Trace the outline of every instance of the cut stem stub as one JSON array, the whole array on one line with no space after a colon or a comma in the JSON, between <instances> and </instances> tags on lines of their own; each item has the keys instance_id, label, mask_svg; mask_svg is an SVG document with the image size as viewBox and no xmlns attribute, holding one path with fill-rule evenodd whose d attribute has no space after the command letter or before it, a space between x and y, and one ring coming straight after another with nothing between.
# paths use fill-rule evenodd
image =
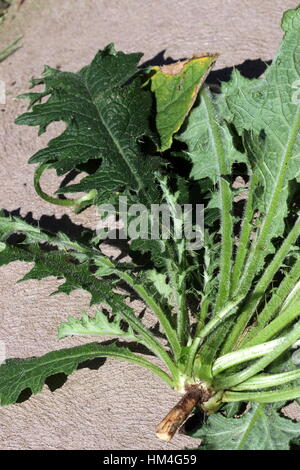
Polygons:
<instances>
[{"instance_id":1,"label":"cut stem stub","mask_svg":"<svg viewBox=\"0 0 300 470\"><path fill-rule=\"evenodd\" d=\"M156 434L159 439L169 442L173 437L176 432L180 427L184 423L191 413L194 407L199 403L203 403L209 400L213 393L203 384L198 384L196 385L192 385L186 388L187 392L171 410L159 424L156 429Z\"/></svg>"}]
</instances>

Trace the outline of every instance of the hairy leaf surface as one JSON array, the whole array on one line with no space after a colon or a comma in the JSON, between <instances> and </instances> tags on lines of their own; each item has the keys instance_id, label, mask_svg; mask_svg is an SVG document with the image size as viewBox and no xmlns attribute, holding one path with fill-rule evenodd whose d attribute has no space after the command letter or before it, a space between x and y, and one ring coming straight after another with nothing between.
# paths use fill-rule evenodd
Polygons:
<instances>
[{"instance_id":1,"label":"hairy leaf surface","mask_svg":"<svg viewBox=\"0 0 300 470\"><path fill-rule=\"evenodd\" d=\"M203 443L199 448L205 450L290 450L290 442L300 437L300 423L295 423L288 419L280 416L275 406L252 403L249 411L239 418L227 418L221 414L210 416L205 425L191 435L194 437L203 439Z\"/></svg>"}]
</instances>

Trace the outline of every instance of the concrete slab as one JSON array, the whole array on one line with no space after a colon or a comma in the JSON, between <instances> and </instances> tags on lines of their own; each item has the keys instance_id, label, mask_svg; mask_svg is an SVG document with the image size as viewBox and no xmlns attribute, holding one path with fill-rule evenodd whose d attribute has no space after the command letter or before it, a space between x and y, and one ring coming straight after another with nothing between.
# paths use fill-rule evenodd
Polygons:
<instances>
[{"instance_id":1,"label":"concrete slab","mask_svg":"<svg viewBox=\"0 0 300 470\"><path fill-rule=\"evenodd\" d=\"M98 49L113 41L118 49L126 51L143 51L147 61L166 48L166 55L175 58L186 57L196 52L217 52L221 53L216 69L241 63L247 59L271 60L282 36L280 21L283 11L298 5L297 0L212 0L208 2L199 0L126 0L87 0L80 2L73 0L26 0L21 4L17 1L0 29L0 48L22 34L24 47L0 65L0 79L5 81L8 95L6 105L0 105L0 202L0 206L10 211L17 210L24 216L31 212L35 219L43 215L54 216L62 226L69 223L62 215L66 212L74 223L89 227L94 227L96 213L91 209L76 217L70 210L52 206L40 200L35 194L32 185L33 167L26 164L29 157L55 135L60 127L56 125L50 126L48 134L38 138L35 129L16 126L12 122L25 109L26 103L15 99L16 95L27 90L29 78L40 75L44 64L74 71L88 63ZM22 403L0 409L0 449L180 449L194 446L197 442L178 434L169 445L158 441L154 434L154 427L177 400L177 395L150 373L134 366L108 360L99 370L82 369L70 376L64 386L52 393L46 385L43 392ZM43 354L52 349L82 344L83 340L68 339L57 342L55 327L69 315L88 309L89 295L77 291L69 297L62 295L49 298L49 294L59 282L52 278L40 283L31 281L16 286L15 282L28 270L24 264L17 262L0 269L1 286L0 305L0 339L6 343L8 357L23 357ZM44 181L49 192L58 186L53 172ZM43 219L48 223L53 223L53 219ZM141 310L141 306L137 301L136 308Z\"/></svg>"}]
</instances>

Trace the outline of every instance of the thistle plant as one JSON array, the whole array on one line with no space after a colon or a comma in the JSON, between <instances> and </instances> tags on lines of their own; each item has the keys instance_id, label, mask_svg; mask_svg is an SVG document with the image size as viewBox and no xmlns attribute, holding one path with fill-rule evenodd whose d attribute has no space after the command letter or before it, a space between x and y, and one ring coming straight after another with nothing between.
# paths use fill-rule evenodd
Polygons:
<instances>
[{"instance_id":1,"label":"thistle plant","mask_svg":"<svg viewBox=\"0 0 300 470\"><path fill-rule=\"evenodd\" d=\"M63 233L51 233L3 212L0 218L0 266L20 259L35 265L23 280L54 276L65 279L56 292L68 294L75 289L83 289L91 293L91 305L100 305L95 316L85 312L62 323L58 329L58 338L79 335L99 336L96 342L50 352L41 357L8 360L0 366L0 405L14 404L23 389L30 388L33 393L40 392L47 377L59 372L72 373L80 362L99 357L109 357L130 362L149 369L183 396L155 429L159 438L169 441L195 408L201 409L207 416L204 424L191 434L203 441L200 449L286 449L299 441L300 425L280 415L280 409L286 403L300 398L299 342L300 338L299 176L300 172L300 42L300 11L299 7L285 12L282 22L284 37L277 56L261 78L247 79L234 68L230 80L216 89L204 83L217 58L217 54L196 55L191 59L160 67L137 67L142 55L117 52L112 44L97 53L91 64L74 74L46 67L41 79L32 79L32 86L42 85L44 90L20 95L30 101L30 110L16 119L16 124L38 126L41 135L52 121L64 121L66 129L29 159L29 163L37 164L34 183L37 193L48 202L73 207L77 213L92 205L108 214L113 211L135 235L128 244L131 262L116 261L103 253L104 234L99 230L74 239ZM49 169L55 169L59 177L75 170L81 179L78 183L60 187L55 195L45 194L40 183L41 175ZM144 302L159 325L159 330L147 326L126 301L126 288ZM153 208L167 208L169 224ZM101 335L115 339L111 344L100 344ZM143 354L132 351L132 343L143 346ZM202 206L204 215L202 223L196 218ZM79 192L85 195L76 199L69 194ZM153 227L160 230L160 237L153 236ZM242 188L235 184L242 179ZM152 359L154 354L162 365Z\"/></svg>"}]
</instances>

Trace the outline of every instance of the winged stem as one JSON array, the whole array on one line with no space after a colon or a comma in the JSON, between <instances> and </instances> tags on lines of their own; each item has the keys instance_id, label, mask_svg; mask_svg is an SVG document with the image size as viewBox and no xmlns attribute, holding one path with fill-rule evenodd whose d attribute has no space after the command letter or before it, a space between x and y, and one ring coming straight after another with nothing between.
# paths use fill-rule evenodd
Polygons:
<instances>
[{"instance_id":1,"label":"winged stem","mask_svg":"<svg viewBox=\"0 0 300 470\"><path fill-rule=\"evenodd\" d=\"M286 350L290 347L299 339L300 335L300 321L298 321L286 335L279 344L275 346L273 350L240 372L237 373L230 376L226 376L215 379L214 386L218 389L230 388L241 383L260 372L272 362Z\"/></svg>"},{"instance_id":2,"label":"winged stem","mask_svg":"<svg viewBox=\"0 0 300 470\"><path fill-rule=\"evenodd\" d=\"M212 142L218 163L218 187L220 202L221 222L221 256L220 263L219 286L215 307L216 312L225 304L228 299L230 291L230 277L231 267L232 247L233 243L232 236L232 230L233 230L231 213L232 207L230 186L224 177L228 172L228 165L222 140L219 128L218 117L214 110L211 94L205 86L201 92L201 96L204 102L206 109L212 137Z\"/></svg>"},{"instance_id":3,"label":"winged stem","mask_svg":"<svg viewBox=\"0 0 300 470\"><path fill-rule=\"evenodd\" d=\"M260 302L265 292L277 271L281 266L284 260L290 251L293 245L297 239L300 233L300 218L299 216L296 222L274 257L270 263L266 268L263 274L260 278L253 291L243 306L243 311L239 316L233 329L229 337L228 337L222 350L222 354L226 354L230 350L234 349L236 342L251 318Z\"/></svg>"}]
</instances>

